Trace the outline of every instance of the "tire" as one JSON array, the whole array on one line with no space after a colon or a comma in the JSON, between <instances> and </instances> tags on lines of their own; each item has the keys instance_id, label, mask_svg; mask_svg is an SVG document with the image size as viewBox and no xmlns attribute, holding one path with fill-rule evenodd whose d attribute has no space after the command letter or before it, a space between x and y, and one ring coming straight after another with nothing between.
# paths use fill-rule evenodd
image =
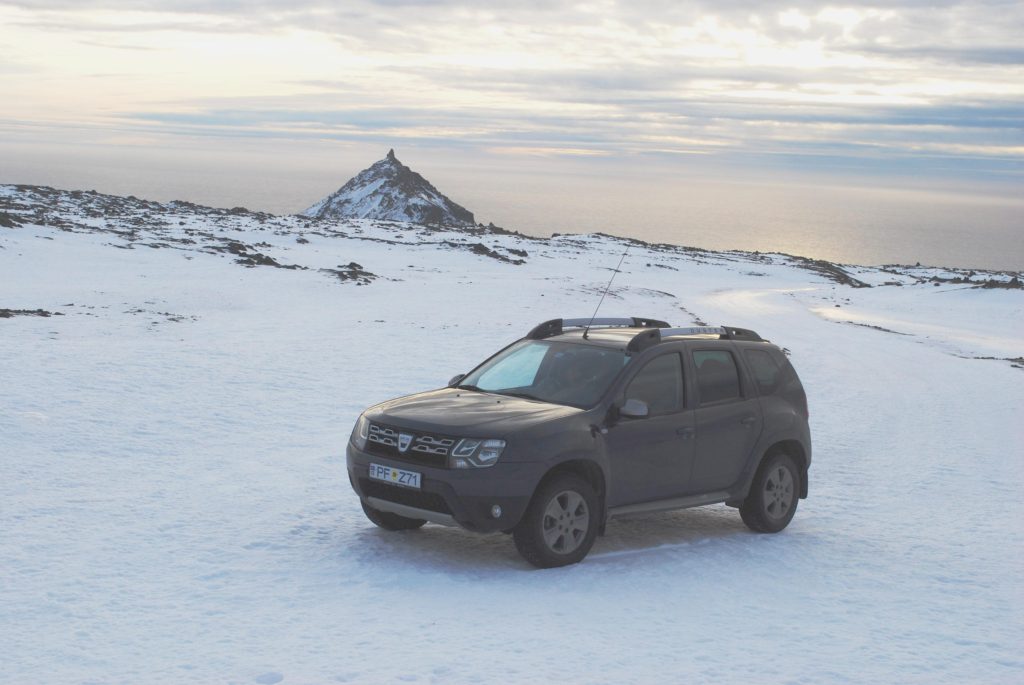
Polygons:
<instances>
[{"instance_id":1,"label":"tire","mask_svg":"<svg viewBox=\"0 0 1024 685\"><path fill-rule=\"evenodd\" d=\"M567 473L555 477L543 483L535 493L523 518L513 531L513 537L517 550L526 561L539 568L552 568L578 563L587 555L594 543L599 527L599 508L596 493L588 481L574 474Z\"/></svg>"},{"instance_id":2,"label":"tire","mask_svg":"<svg viewBox=\"0 0 1024 685\"><path fill-rule=\"evenodd\" d=\"M777 453L766 458L759 467L751 485L747 498L740 507L742 521L752 530L761 533L776 533L786 528L796 511L799 499L801 474L792 458L783 453Z\"/></svg>"},{"instance_id":3,"label":"tire","mask_svg":"<svg viewBox=\"0 0 1024 685\"><path fill-rule=\"evenodd\" d=\"M368 505L364 500L360 500L364 512L369 520L379 527L390 531L413 530L424 526L427 520L408 518L390 512L386 512L375 509Z\"/></svg>"}]
</instances>

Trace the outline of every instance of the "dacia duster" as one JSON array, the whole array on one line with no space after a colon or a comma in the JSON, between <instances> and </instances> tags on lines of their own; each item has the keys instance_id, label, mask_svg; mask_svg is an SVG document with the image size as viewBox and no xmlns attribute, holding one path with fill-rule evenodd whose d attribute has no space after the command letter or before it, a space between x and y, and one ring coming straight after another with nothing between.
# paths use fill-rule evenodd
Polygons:
<instances>
[{"instance_id":1,"label":"dacia duster","mask_svg":"<svg viewBox=\"0 0 1024 685\"><path fill-rule=\"evenodd\" d=\"M806 396L798 376L782 350L749 330L731 327L673 328L661 320L636 318L557 319L544 322L467 373L453 378L447 387L395 399L370 407L357 419L347 450L347 472L369 520L387 530L417 529L428 521L477 531L511 533L518 551L529 563L542 568L570 565L583 559L610 518L720 503L738 508L744 523L755 532L774 533L787 527L801 498L807 497L811 447Z\"/></svg>"}]
</instances>

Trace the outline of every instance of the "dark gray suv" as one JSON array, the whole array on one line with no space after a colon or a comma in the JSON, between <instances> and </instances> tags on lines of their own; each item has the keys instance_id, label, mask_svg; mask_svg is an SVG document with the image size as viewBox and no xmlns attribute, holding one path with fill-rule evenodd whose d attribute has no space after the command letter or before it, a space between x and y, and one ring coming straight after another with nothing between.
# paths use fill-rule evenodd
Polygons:
<instances>
[{"instance_id":1,"label":"dark gray suv","mask_svg":"<svg viewBox=\"0 0 1024 685\"><path fill-rule=\"evenodd\" d=\"M556 567L581 561L612 517L722 503L738 508L743 521L754 531L772 533L785 529L807 492L811 447L806 396L797 374L782 351L749 330L730 327L673 328L663 321L636 318L558 319L545 322L465 375L455 376L447 387L391 400L366 409L355 424L347 450L347 472L369 520L387 530L416 529L429 521L479 532L510 532L521 555L537 567Z\"/></svg>"}]
</instances>

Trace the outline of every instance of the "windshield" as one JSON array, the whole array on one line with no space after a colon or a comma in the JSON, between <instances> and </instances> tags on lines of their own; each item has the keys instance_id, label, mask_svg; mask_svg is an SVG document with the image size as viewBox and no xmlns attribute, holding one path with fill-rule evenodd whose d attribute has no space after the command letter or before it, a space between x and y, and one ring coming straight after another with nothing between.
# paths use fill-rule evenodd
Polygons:
<instances>
[{"instance_id":1,"label":"windshield","mask_svg":"<svg viewBox=\"0 0 1024 685\"><path fill-rule=\"evenodd\" d=\"M515 396L584 408L592 407L601 397L619 372L631 359L621 350L572 343L526 340L511 346L462 379L458 387Z\"/></svg>"}]
</instances>

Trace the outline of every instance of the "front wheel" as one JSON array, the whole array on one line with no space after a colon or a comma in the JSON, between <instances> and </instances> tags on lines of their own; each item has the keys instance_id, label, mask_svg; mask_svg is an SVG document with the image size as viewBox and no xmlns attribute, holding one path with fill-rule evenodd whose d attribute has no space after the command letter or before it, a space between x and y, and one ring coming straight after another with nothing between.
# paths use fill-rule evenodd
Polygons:
<instances>
[{"instance_id":1,"label":"front wheel","mask_svg":"<svg viewBox=\"0 0 1024 685\"><path fill-rule=\"evenodd\" d=\"M422 519L416 519L404 517L390 512L386 512L378 510L368 505L364 500L360 500L364 512L369 520L378 526L386 530L392 531L409 530L417 529L425 525L426 521Z\"/></svg>"},{"instance_id":2,"label":"front wheel","mask_svg":"<svg viewBox=\"0 0 1024 685\"><path fill-rule=\"evenodd\" d=\"M597 495L589 482L574 474L567 473L558 476L544 483L535 494L522 520L513 531L513 538L518 551L525 560L539 568L552 568L576 563L582 560L590 550L596 537L598 526L598 510Z\"/></svg>"},{"instance_id":3,"label":"front wheel","mask_svg":"<svg viewBox=\"0 0 1024 685\"><path fill-rule=\"evenodd\" d=\"M754 479L747 497L739 509L743 522L753 531L763 533L773 533L781 531L789 524L796 510L800 491L800 473L791 457L780 453L769 457L761 464Z\"/></svg>"}]
</instances>

